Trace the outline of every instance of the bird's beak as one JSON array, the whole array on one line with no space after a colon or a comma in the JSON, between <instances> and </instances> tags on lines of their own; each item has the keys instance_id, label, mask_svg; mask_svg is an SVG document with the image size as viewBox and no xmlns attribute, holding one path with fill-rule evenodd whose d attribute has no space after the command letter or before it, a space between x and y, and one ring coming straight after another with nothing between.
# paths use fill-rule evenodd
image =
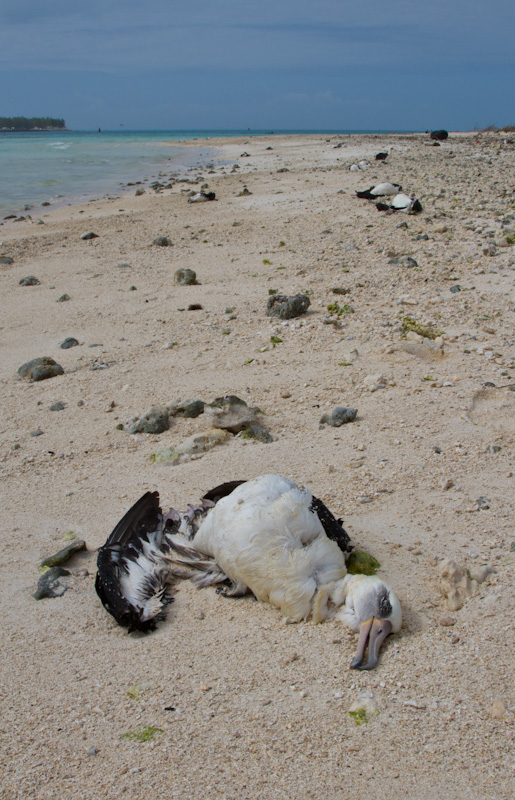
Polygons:
<instances>
[{"instance_id":1,"label":"bird's beak","mask_svg":"<svg viewBox=\"0 0 515 800\"><path fill-rule=\"evenodd\" d=\"M367 670L372 669L377 665L378 655L383 642L392 630L392 623L388 620L380 620L372 616L369 620L361 624L361 628L355 655L351 663L350 668L355 669ZM363 663L365 651L368 643L368 657L367 662Z\"/></svg>"}]
</instances>

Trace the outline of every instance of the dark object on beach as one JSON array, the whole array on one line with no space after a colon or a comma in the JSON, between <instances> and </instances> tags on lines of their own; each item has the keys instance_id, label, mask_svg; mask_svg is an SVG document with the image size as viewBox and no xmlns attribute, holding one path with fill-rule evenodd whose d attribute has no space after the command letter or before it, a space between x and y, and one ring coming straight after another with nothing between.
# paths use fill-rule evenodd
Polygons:
<instances>
[{"instance_id":1,"label":"dark object on beach","mask_svg":"<svg viewBox=\"0 0 515 800\"><path fill-rule=\"evenodd\" d=\"M180 268L174 272L174 280L176 284L181 285L196 285L197 283L196 274L194 270L187 268Z\"/></svg>"},{"instance_id":2,"label":"dark object on beach","mask_svg":"<svg viewBox=\"0 0 515 800\"><path fill-rule=\"evenodd\" d=\"M116 526L103 547L99 549L97 562L98 570L95 583L96 591L105 608L121 626L127 627L129 632L138 631L146 633L156 628L156 623L166 617L166 607L173 599L168 592L168 586L171 576L162 559L163 550L166 549L165 533L178 531L180 517L174 510L163 516L159 504L159 493L147 492L137 501Z\"/></svg>"},{"instance_id":3,"label":"dark object on beach","mask_svg":"<svg viewBox=\"0 0 515 800\"><path fill-rule=\"evenodd\" d=\"M277 294L269 297L267 303L267 307L266 312L267 316L276 317L283 319L289 319L300 316L305 313L310 305L310 300L308 296L303 294L298 294L294 296L286 296Z\"/></svg>"},{"instance_id":4,"label":"dark object on beach","mask_svg":"<svg viewBox=\"0 0 515 800\"><path fill-rule=\"evenodd\" d=\"M46 558L40 564L40 568L48 568L60 566L71 558L76 553L86 549L86 544L84 540L80 539L76 539L68 545L53 555Z\"/></svg>"},{"instance_id":5,"label":"dark object on beach","mask_svg":"<svg viewBox=\"0 0 515 800\"><path fill-rule=\"evenodd\" d=\"M40 357L27 362L18 368L17 372L22 378L26 378L34 382L41 381L58 375L62 375L64 371L62 367L50 357Z\"/></svg>"},{"instance_id":6,"label":"dark object on beach","mask_svg":"<svg viewBox=\"0 0 515 800\"><path fill-rule=\"evenodd\" d=\"M320 424L327 424L333 427L339 427L343 425L354 421L357 414L357 409L349 407L335 407L331 414L324 414L320 420Z\"/></svg>"},{"instance_id":7,"label":"dark object on beach","mask_svg":"<svg viewBox=\"0 0 515 800\"><path fill-rule=\"evenodd\" d=\"M388 157L388 153L386 152L380 152L376 154L375 159L377 161L383 161Z\"/></svg>"},{"instance_id":8,"label":"dark object on beach","mask_svg":"<svg viewBox=\"0 0 515 800\"><path fill-rule=\"evenodd\" d=\"M40 285L40 281L36 277L31 275L32 276L27 276L19 280L19 285L22 286L31 286Z\"/></svg>"},{"instance_id":9,"label":"dark object on beach","mask_svg":"<svg viewBox=\"0 0 515 800\"><path fill-rule=\"evenodd\" d=\"M97 234L91 231L83 234L79 237L83 240L91 240L95 238L99 238Z\"/></svg>"},{"instance_id":10,"label":"dark object on beach","mask_svg":"<svg viewBox=\"0 0 515 800\"><path fill-rule=\"evenodd\" d=\"M3 256L1 257L0 258L0 264L6 265L10 265L14 263L13 259L11 257L7 256Z\"/></svg>"},{"instance_id":11,"label":"dark object on beach","mask_svg":"<svg viewBox=\"0 0 515 800\"><path fill-rule=\"evenodd\" d=\"M166 236L159 236L155 238L154 237L153 244L157 246L164 247L172 246L173 244L170 238Z\"/></svg>"},{"instance_id":12,"label":"dark object on beach","mask_svg":"<svg viewBox=\"0 0 515 800\"><path fill-rule=\"evenodd\" d=\"M188 311L203 310L203 306L201 304L197 303L193 303L188 306Z\"/></svg>"},{"instance_id":13,"label":"dark object on beach","mask_svg":"<svg viewBox=\"0 0 515 800\"><path fill-rule=\"evenodd\" d=\"M78 346L79 344L78 340L72 337L67 337L60 345L61 350L62 349L69 349L73 347Z\"/></svg>"},{"instance_id":14,"label":"dark object on beach","mask_svg":"<svg viewBox=\"0 0 515 800\"><path fill-rule=\"evenodd\" d=\"M430 138L434 140L443 141L447 139L449 134L446 130L442 129L440 130L432 131L430 135Z\"/></svg>"},{"instance_id":15,"label":"dark object on beach","mask_svg":"<svg viewBox=\"0 0 515 800\"><path fill-rule=\"evenodd\" d=\"M46 598L53 598L63 596L68 587L60 583L59 578L70 574L69 571L59 566L56 566L49 569L39 578L36 590L33 596L35 600L40 600Z\"/></svg>"},{"instance_id":16,"label":"dark object on beach","mask_svg":"<svg viewBox=\"0 0 515 800\"><path fill-rule=\"evenodd\" d=\"M216 197L215 192L206 192L202 191L193 195L188 199L188 203L195 203L213 201L217 198Z\"/></svg>"}]
</instances>

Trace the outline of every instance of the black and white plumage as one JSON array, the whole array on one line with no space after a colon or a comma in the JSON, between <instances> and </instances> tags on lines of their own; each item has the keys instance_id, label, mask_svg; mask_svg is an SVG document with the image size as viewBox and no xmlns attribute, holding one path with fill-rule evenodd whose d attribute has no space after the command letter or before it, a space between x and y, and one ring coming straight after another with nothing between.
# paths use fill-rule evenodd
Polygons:
<instances>
[{"instance_id":1,"label":"black and white plumage","mask_svg":"<svg viewBox=\"0 0 515 800\"><path fill-rule=\"evenodd\" d=\"M387 159L388 155L388 152L383 152L380 152L375 155L375 160L378 161L383 162Z\"/></svg>"},{"instance_id":2,"label":"black and white plumage","mask_svg":"<svg viewBox=\"0 0 515 800\"><path fill-rule=\"evenodd\" d=\"M166 532L179 531L180 517L175 511L163 517L159 504L158 492L147 492L134 505L116 526L104 545L98 552L95 588L104 606L120 625L132 631L148 632L155 629L157 622L166 617L165 607L173 600L168 591L168 586L172 576L169 569L163 560L163 554L166 549Z\"/></svg>"},{"instance_id":3,"label":"black and white plumage","mask_svg":"<svg viewBox=\"0 0 515 800\"><path fill-rule=\"evenodd\" d=\"M379 647L387 635L400 629L402 615L399 603L391 589L379 578L347 574L345 558L352 548L347 533L322 502L290 480L277 475L264 475L249 481L224 484L207 493L199 507L189 507L189 514L200 524L178 523L173 511L167 516L174 520L171 532L164 531L160 547L162 572L191 580L199 586L226 584L218 591L227 596L239 596L251 591L256 598L278 607L288 620L296 622L310 618L317 623L329 618L338 618L353 630L361 631L358 649L351 666L368 670L376 664ZM115 533L125 521L127 514L100 552L119 543ZM119 603L124 608L132 603L132 596L120 598ZM159 562L154 550L148 554L142 545L144 557ZM114 601L108 607L99 591L103 603L117 620L122 621L113 611ZM114 588L123 593L126 584L119 579ZM189 540L177 532L179 527L191 536ZM368 642L369 657L364 664L364 653ZM103 566L99 555L99 576ZM160 607L158 613L161 619L164 610Z\"/></svg>"},{"instance_id":4,"label":"black and white plumage","mask_svg":"<svg viewBox=\"0 0 515 800\"><path fill-rule=\"evenodd\" d=\"M206 202L215 200L216 198L215 192L207 192L201 191L188 198L188 203Z\"/></svg>"},{"instance_id":5,"label":"black and white plumage","mask_svg":"<svg viewBox=\"0 0 515 800\"><path fill-rule=\"evenodd\" d=\"M402 185L386 182L370 187L370 189L356 192L356 197L363 199L374 199L383 196L392 196L398 194L402 189Z\"/></svg>"},{"instance_id":6,"label":"black and white plumage","mask_svg":"<svg viewBox=\"0 0 515 800\"><path fill-rule=\"evenodd\" d=\"M419 200L404 193L400 192L393 197L390 204L382 203L376 203L376 207L378 211L399 211L410 214L420 213L423 209L423 208Z\"/></svg>"}]
</instances>

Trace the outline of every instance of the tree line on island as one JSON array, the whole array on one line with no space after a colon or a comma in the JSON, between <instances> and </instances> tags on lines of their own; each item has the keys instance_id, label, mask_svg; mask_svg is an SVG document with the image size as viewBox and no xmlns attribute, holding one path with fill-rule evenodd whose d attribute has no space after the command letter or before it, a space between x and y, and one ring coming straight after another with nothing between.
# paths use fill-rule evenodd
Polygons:
<instances>
[{"instance_id":1,"label":"tree line on island","mask_svg":"<svg viewBox=\"0 0 515 800\"><path fill-rule=\"evenodd\" d=\"M18 132L22 131L45 130L64 130L66 127L64 119L55 119L47 117L36 117L32 118L18 117L0 117L0 131L13 131Z\"/></svg>"}]
</instances>

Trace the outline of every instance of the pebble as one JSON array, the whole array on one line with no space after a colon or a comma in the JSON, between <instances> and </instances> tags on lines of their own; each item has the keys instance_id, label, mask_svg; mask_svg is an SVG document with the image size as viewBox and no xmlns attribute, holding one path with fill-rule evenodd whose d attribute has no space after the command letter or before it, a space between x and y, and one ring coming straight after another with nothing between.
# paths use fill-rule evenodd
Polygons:
<instances>
[{"instance_id":1,"label":"pebble","mask_svg":"<svg viewBox=\"0 0 515 800\"><path fill-rule=\"evenodd\" d=\"M400 256L394 257L389 259L389 264L395 266L402 266L412 268L418 267L418 262L413 258L407 255L402 255L404 256Z\"/></svg>"},{"instance_id":2,"label":"pebble","mask_svg":"<svg viewBox=\"0 0 515 800\"><path fill-rule=\"evenodd\" d=\"M15 262L14 261L11 257L5 256L1 257L0 258L0 264L7 265L11 265Z\"/></svg>"},{"instance_id":3,"label":"pebble","mask_svg":"<svg viewBox=\"0 0 515 800\"><path fill-rule=\"evenodd\" d=\"M33 431L31 431L30 435L33 437L37 437L44 434L44 433L41 429L37 429Z\"/></svg>"},{"instance_id":4,"label":"pebble","mask_svg":"<svg viewBox=\"0 0 515 800\"><path fill-rule=\"evenodd\" d=\"M95 746L91 746L87 748L87 756L90 757L97 755L98 751L96 747Z\"/></svg>"},{"instance_id":5,"label":"pebble","mask_svg":"<svg viewBox=\"0 0 515 800\"><path fill-rule=\"evenodd\" d=\"M154 239L152 243L157 246L164 247L172 246L173 244L170 238L166 236L159 236L155 238Z\"/></svg>"},{"instance_id":6,"label":"pebble","mask_svg":"<svg viewBox=\"0 0 515 800\"><path fill-rule=\"evenodd\" d=\"M61 350L62 349L69 349L73 347L78 346L79 344L78 340L72 337L67 337L60 345Z\"/></svg>"},{"instance_id":7,"label":"pebble","mask_svg":"<svg viewBox=\"0 0 515 800\"><path fill-rule=\"evenodd\" d=\"M281 319L290 319L301 315L305 313L309 307L311 302L307 295L298 293L296 296L274 295L269 297L267 303L266 312L267 316L273 317L277 317Z\"/></svg>"},{"instance_id":8,"label":"pebble","mask_svg":"<svg viewBox=\"0 0 515 800\"><path fill-rule=\"evenodd\" d=\"M284 399L287 399L291 397L292 395L290 391L288 390L282 389L280 392L280 397Z\"/></svg>"},{"instance_id":9,"label":"pebble","mask_svg":"<svg viewBox=\"0 0 515 800\"><path fill-rule=\"evenodd\" d=\"M331 413L332 414L323 414L320 420L320 424L327 424L333 427L339 427L343 425L354 421L357 414L357 409L349 407L335 407Z\"/></svg>"},{"instance_id":10,"label":"pebble","mask_svg":"<svg viewBox=\"0 0 515 800\"><path fill-rule=\"evenodd\" d=\"M58 297L56 302L65 302L71 300L71 297L66 293L65 293Z\"/></svg>"},{"instance_id":11,"label":"pebble","mask_svg":"<svg viewBox=\"0 0 515 800\"><path fill-rule=\"evenodd\" d=\"M44 380L64 373L63 368L51 358L46 356L33 359L19 367L17 372L22 378L26 378L34 382Z\"/></svg>"},{"instance_id":12,"label":"pebble","mask_svg":"<svg viewBox=\"0 0 515 800\"><path fill-rule=\"evenodd\" d=\"M138 419L132 419L125 423L123 429L130 434L143 433L158 434L168 430L170 426L169 411L165 406L153 406Z\"/></svg>"},{"instance_id":13,"label":"pebble","mask_svg":"<svg viewBox=\"0 0 515 800\"><path fill-rule=\"evenodd\" d=\"M502 699L496 699L492 705L490 712L490 716L494 719L502 719L506 712L506 705Z\"/></svg>"},{"instance_id":14,"label":"pebble","mask_svg":"<svg viewBox=\"0 0 515 800\"><path fill-rule=\"evenodd\" d=\"M445 627L450 627L455 625L456 620L449 616L445 616L447 617L442 617L439 621L440 626Z\"/></svg>"},{"instance_id":15,"label":"pebble","mask_svg":"<svg viewBox=\"0 0 515 800\"><path fill-rule=\"evenodd\" d=\"M65 409L65 404L61 401L57 401L56 403L52 404L49 408L50 411L60 411Z\"/></svg>"},{"instance_id":16,"label":"pebble","mask_svg":"<svg viewBox=\"0 0 515 800\"><path fill-rule=\"evenodd\" d=\"M197 285L197 278L196 273L194 270L187 268L180 268L175 271L174 278L175 283L179 285Z\"/></svg>"},{"instance_id":17,"label":"pebble","mask_svg":"<svg viewBox=\"0 0 515 800\"><path fill-rule=\"evenodd\" d=\"M34 276L30 275L23 278L19 280L19 285L24 286L31 286L40 285L40 282L38 278Z\"/></svg>"}]
</instances>

